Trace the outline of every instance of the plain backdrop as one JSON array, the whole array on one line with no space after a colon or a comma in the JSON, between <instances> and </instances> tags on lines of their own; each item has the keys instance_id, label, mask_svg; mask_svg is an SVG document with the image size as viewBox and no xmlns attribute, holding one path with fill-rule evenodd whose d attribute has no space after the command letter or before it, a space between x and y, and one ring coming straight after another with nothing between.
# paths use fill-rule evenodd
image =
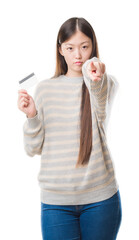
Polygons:
<instances>
[{"instance_id":1,"label":"plain backdrop","mask_svg":"<svg viewBox=\"0 0 139 240\"><path fill-rule=\"evenodd\" d=\"M139 19L138 8L138 1L116 1L104 0L96 1L91 0L81 1L66 1L26 0L22 1L18 0L6 0L0 2L0 85L0 136L1 140L0 149L0 233L0 239L5 240L11 239L18 240L41 240L40 209L40 191L37 179L40 167L40 156L29 157L25 152L23 146L23 125L26 120L26 115L17 108L18 90L18 81L33 72L35 73L39 81L43 80L52 76L55 70L55 63L56 39L59 28L68 18L75 17L83 17L90 22L94 29L98 42L100 57L101 61L105 63L107 73L114 75L120 85L119 89L115 97L112 110L107 133L107 139L113 158L117 180L119 184L122 203L122 221L117 239L119 240L130 239L139 239L138 223L139 207L139 136L139 79L138 70L139 42L138 23ZM33 88L27 92L33 95Z\"/></svg>"}]
</instances>

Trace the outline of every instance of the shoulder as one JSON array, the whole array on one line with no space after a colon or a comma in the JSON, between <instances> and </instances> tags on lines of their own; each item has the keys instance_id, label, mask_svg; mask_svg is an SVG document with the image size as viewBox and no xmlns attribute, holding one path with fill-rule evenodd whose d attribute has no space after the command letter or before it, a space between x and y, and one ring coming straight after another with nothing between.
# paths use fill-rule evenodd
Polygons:
<instances>
[{"instance_id":1,"label":"shoulder","mask_svg":"<svg viewBox=\"0 0 139 240\"><path fill-rule=\"evenodd\" d=\"M46 86L54 86L52 85L58 82L58 80L60 80L62 75L61 75L57 77L46 78L46 79L40 81L36 86L36 91L40 91L45 89L43 88Z\"/></svg>"}]
</instances>

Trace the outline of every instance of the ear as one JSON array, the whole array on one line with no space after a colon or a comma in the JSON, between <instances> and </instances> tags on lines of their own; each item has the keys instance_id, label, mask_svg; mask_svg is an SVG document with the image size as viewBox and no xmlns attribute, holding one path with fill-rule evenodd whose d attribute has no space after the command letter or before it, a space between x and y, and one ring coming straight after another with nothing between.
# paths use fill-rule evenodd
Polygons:
<instances>
[{"instance_id":1,"label":"ear","mask_svg":"<svg viewBox=\"0 0 139 240\"><path fill-rule=\"evenodd\" d=\"M60 45L59 50L60 53L63 57L63 52L61 47Z\"/></svg>"}]
</instances>

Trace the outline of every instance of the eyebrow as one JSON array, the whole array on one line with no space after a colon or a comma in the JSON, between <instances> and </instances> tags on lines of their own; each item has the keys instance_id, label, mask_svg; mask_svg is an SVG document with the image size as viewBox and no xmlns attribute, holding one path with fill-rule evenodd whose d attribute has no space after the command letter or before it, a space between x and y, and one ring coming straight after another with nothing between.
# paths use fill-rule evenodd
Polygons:
<instances>
[{"instance_id":1,"label":"eyebrow","mask_svg":"<svg viewBox=\"0 0 139 240\"><path fill-rule=\"evenodd\" d=\"M86 43L89 43L89 41L85 41L80 44ZM73 45L75 44L68 43L66 44L64 45Z\"/></svg>"}]
</instances>

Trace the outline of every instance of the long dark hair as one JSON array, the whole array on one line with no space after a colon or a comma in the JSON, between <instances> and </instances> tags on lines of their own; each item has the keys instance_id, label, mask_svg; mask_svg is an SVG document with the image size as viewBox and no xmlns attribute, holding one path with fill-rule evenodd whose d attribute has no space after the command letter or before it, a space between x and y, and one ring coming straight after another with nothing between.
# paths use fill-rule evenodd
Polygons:
<instances>
[{"instance_id":1,"label":"long dark hair","mask_svg":"<svg viewBox=\"0 0 139 240\"><path fill-rule=\"evenodd\" d=\"M59 53L59 48L63 42L69 39L72 35L76 33L77 29L83 33L87 36L92 40L92 52L90 56L90 58L94 57L95 55L98 59L99 58L99 54L97 41L95 33L92 27L88 21L83 18L74 17L67 20L62 24L60 28L57 36L56 47L56 67L54 76L51 78L57 77L63 74L65 75L66 74L68 70L66 62L63 56ZM76 165L76 168L83 166L88 164L92 149L93 145L92 140L92 125L91 108L89 92L86 86L84 81L83 80L82 89L81 109L80 122L80 146L78 158Z\"/></svg>"}]
</instances>

